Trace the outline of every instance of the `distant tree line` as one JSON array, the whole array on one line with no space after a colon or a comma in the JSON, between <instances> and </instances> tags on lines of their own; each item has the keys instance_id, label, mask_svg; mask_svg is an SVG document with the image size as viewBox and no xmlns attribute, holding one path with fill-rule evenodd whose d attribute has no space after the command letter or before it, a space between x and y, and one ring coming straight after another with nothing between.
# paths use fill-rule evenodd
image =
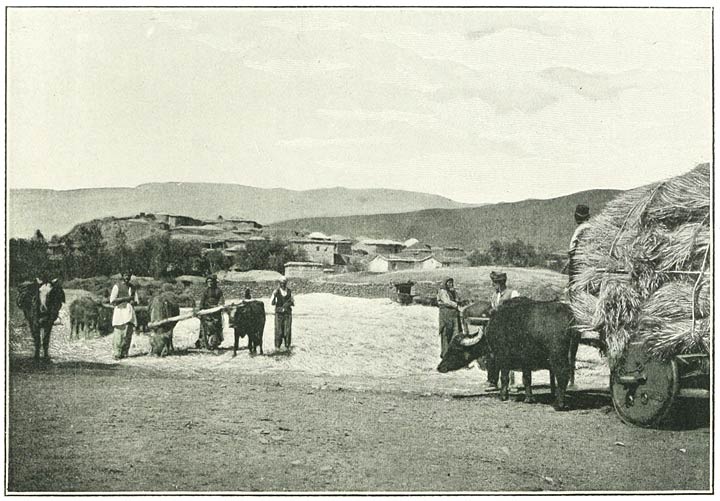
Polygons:
<instances>
[{"instance_id":1,"label":"distant tree line","mask_svg":"<svg viewBox=\"0 0 720 501\"><path fill-rule=\"evenodd\" d=\"M557 256L547 251L538 250L532 245L517 239L514 241L505 242L498 240L491 241L487 250L483 251L475 249L468 257L468 261L471 266L479 266L500 265L522 267L547 266L548 262Z\"/></svg>"},{"instance_id":2,"label":"distant tree line","mask_svg":"<svg viewBox=\"0 0 720 501\"><path fill-rule=\"evenodd\" d=\"M129 245L123 232L117 233L113 246L108 246L98 225L82 226L72 239L54 236L48 242L38 229L31 239L11 239L9 243L9 282L14 284L33 279L43 273L66 280L99 276L108 276L129 268L137 275L158 278L171 278L188 274L202 276L232 267L245 271L253 269L275 270L282 273L284 262L306 259L304 252L294 250L287 242L280 240L248 242L247 249L230 258L218 250L205 251L199 242L172 239L166 234L149 237ZM54 253L51 260L49 250L52 246Z\"/></svg>"}]
</instances>

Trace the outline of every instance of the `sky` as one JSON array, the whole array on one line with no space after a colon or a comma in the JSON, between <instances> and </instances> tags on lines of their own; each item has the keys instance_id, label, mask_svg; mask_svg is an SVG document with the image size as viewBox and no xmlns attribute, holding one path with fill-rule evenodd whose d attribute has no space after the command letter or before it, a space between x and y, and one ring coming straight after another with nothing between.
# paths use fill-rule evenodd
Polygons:
<instances>
[{"instance_id":1,"label":"sky","mask_svg":"<svg viewBox=\"0 0 720 501\"><path fill-rule=\"evenodd\" d=\"M712 94L711 11L707 9L544 9L540 8L466 9L263 9L154 9L8 9L7 14L7 187L65 189L129 186L152 182L217 182L299 190L328 187L403 189L438 194L461 202L482 203L553 197L594 188L626 189L683 173L712 157Z\"/></svg>"}]
</instances>

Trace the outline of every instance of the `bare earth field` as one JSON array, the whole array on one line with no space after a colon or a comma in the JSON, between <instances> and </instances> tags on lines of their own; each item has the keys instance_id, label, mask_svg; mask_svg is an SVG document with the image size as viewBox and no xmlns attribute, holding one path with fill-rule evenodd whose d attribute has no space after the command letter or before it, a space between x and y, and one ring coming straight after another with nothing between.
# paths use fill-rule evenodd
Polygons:
<instances>
[{"instance_id":1,"label":"bare earth field","mask_svg":"<svg viewBox=\"0 0 720 501\"><path fill-rule=\"evenodd\" d=\"M110 356L111 338L69 340L65 309L53 333L50 366L36 367L30 362L30 337L15 311L10 317L9 426L8 492L365 492L608 491L710 490L710 436L706 407L689 400L678 405L679 415L666 430L646 430L625 425L615 415L607 393L607 366L594 349L580 347L577 379L581 388L570 396L571 411L558 413L551 408L546 373L534 373L540 403L502 402L480 390L485 374L474 368L443 375L434 371L438 361L437 309L419 306L402 307L385 299L348 298L324 294L298 295L291 352L275 352L272 346L272 316L268 316L265 334L265 356L249 357L246 349L231 357L231 331L226 329L224 349L215 354L190 349L197 335L197 319L179 323L174 334L178 355L161 359L147 356L148 336L137 335L130 358L116 363Z\"/></svg>"}]
</instances>

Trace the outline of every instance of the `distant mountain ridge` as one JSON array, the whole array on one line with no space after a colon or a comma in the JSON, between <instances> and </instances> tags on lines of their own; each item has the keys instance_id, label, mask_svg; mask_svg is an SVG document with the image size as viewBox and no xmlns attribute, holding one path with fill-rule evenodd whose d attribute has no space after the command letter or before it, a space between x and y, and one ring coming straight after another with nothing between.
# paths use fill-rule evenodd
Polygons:
<instances>
[{"instance_id":1,"label":"distant mountain ridge","mask_svg":"<svg viewBox=\"0 0 720 501\"><path fill-rule=\"evenodd\" d=\"M509 241L519 239L538 248L554 252L565 252L575 227L573 216L576 205L581 203L589 206L593 215L601 211L608 202L620 194L622 190L590 190L546 200L529 199L523 201L454 209L431 209L404 213L364 215L325 218L295 219L272 224L268 229L281 235L297 231L320 231L327 234L339 234L352 237L389 238L403 241L414 237L423 243L440 246L463 246L466 250L477 249L486 249L492 240Z\"/></svg>"},{"instance_id":2,"label":"distant mountain ridge","mask_svg":"<svg viewBox=\"0 0 720 501\"><path fill-rule=\"evenodd\" d=\"M247 218L266 224L288 219L301 218L405 212L433 208L454 208L471 206L437 195L399 190L332 188L297 191L279 188L266 189L234 184L165 182L143 184L133 188L92 188L71 190L19 189L9 190L7 202L7 232L9 237L29 238L37 228L47 237L66 234L74 225L91 220L111 216L120 217L136 215L141 212L180 214L202 219L213 219L218 216Z\"/></svg>"}]
</instances>

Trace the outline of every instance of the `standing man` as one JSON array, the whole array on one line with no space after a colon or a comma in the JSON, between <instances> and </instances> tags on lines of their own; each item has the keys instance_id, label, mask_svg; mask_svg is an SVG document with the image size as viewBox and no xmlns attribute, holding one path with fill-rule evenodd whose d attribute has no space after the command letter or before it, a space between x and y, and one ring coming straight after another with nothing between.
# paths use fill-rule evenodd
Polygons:
<instances>
[{"instance_id":1,"label":"standing man","mask_svg":"<svg viewBox=\"0 0 720 501\"><path fill-rule=\"evenodd\" d=\"M507 276L505 272L497 273L493 271L490 275L491 280L495 291L491 299L492 312L495 312L505 301L520 296L516 290L507 288ZM487 369L487 385L486 389L498 389L499 369L495 363L493 355L487 357L485 361Z\"/></svg>"},{"instance_id":2,"label":"standing man","mask_svg":"<svg viewBox=\"0 0 720 501\"><path fill-rule=\"evenodd\" d=\"M439 310L439 331L441 342L441 358L445 355L451 340L455 333L463 331L460 322L460 311L459 313L460 302L456 291L454 287L454 278L447 278L443 283L437 294L437 299Z\"/></svg>"},{"instance_id":3,"label":"standing man","mask_svg":"<svg viewBox=\"0 0 720 501\"><path fill-rule=\"evenodd\" d=\"M572 286L578 273L578 263L575 255L580 241L584 233L590 226L589 220L590 216L589 206L580 204L576 206L574 216L577 226L571 238L568 255L568 298L572 292ZM573 336L569 356L571 369L568 389L575 389L575 363L579 342L579 338Z\"/></svg>"},{"instance_id":4,"label":"standing man","mask_svg":"<svg viewBox=\"0 0 720 501\"><path fill-rule=\"evenodd\" d=\"M578 266L575 256L580 239L582 235L590 226L589 222L590 214L589 207L586 205L580 204L576 206L574 216L577 227L574 232L571 239L568 255L569 258L568 265L569 285L572 285L578 272Z\"/></svg>"},{"instance_id":5,"label":"standing man","mask_svg":"<svg viewBox=\"0 0 720 501\"><path fill-rule=\"evenodd\" d=\"M223 340L223 335L222 310L218 312L201 316L200 336L196 343L197 348L203 347L207 349L213 350L219 347ZM200 310L223 305L225 302L222 290L218 287L216 275L211 275L206 278L207 289L204 292L199 305Z\"/></svg>"},{"instance_id":6,"label":"standing man","mask_svg":"<svg viewBox=\"0 0 720 501\"><path fill-rule=\"evenodd\" d=\"M287 278L283 277L279 281L279 287L273 291L271 298L271 305L275 306L275 337L274 342L276 350L280 348L284 341L285 348L289 349L291 345L292 325L292 309L294 305L294 299L291 291L287 286Z\"/></svg>"},{"instance_id":7,"label":"standing man","mask_svg":"<svg viewBox=\"0 0 720 501\"><path fill-rule=\"evenodd\" d=\"M122 280L113 286L110 296L110 304L114 307L112 323L114 329L113 340L113 359L117 359L127 358L131 342L134 329L137 324L137 320L134 307L139 301L136 288L131 282L132 273L129 269L121 273Z\"/></svg>"}]
</instances>

